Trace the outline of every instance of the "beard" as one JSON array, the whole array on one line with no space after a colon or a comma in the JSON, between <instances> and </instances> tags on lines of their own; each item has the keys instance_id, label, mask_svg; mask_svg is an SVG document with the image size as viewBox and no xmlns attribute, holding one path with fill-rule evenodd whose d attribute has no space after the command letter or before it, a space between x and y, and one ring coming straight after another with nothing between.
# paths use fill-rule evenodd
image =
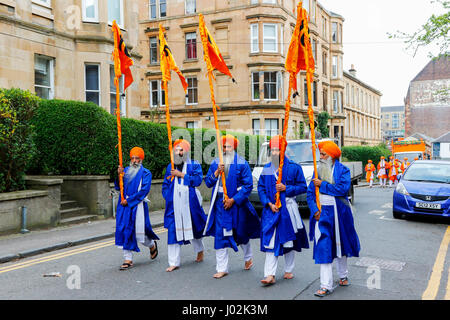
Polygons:
<instances>
[{"instance_id":1,"label":"beard","mask_svg":"<svg viewBox=\"0 0 450 320\"><path fill-rule=\"evenodd\" d=\"M127 183L127 184L134 180L135 177L139 171L141 169L142 165L141 163L134 163L130 162L130 165L127 171L124 176L124 178Z\"/></svg>"},{"instance_id":2,"label":"beard","mask_svg":"<svg viewBox=\"0 0 450 320\"><path fill-rule=\"evenodd\" d=\"M229 169L231 164L232 164L234 160L235 152L233 151L224 153L223 158L225 166L225 175L228 176Z\"/></svg>"},{"instance_id":3,"label":"beard","mask_svg":"<svg viewBox=\"0 0 450 320\"><path fill-rule=\"evenodd\" d=\"M187 155L188 157L187 153L182 153L184 154L180 156L179 154L174 154L174 164L178 166L182 166L187 160Z\"/></svg>"},{"instance_id":4,"label":"beard","mask_svg":"<svg viewBox=\"0 0 450 320\"><path fill-rule=\"evenodd\" d=\"M278 155L272 155L271 158L271 162L276 169L279 168L280 160L280 156Z\"/></svg>"},{"instance_id":5,"label":"beard","mask_svg":"<svg viewBox=\"0 0 450 320\"><path fill-rule=\"evenodd\" d=\"M330 156L327 160L323 159L320 159L319 162L318 173L321 179L322 180L327 182L333 184L333 171L332 173L333 160Z\"/></svg>"}]
</instances>

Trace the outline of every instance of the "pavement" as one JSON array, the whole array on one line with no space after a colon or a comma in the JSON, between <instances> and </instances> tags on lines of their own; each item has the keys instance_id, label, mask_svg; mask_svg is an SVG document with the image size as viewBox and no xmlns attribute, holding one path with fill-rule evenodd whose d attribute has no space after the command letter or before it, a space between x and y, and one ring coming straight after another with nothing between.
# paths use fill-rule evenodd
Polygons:
<instances>
[{"instance_id":1,"label":"pavement","mask_svg":"<svg viewBox=\"0 0 450 320\"><path fill-rule=\"evenodd\" d=\"M85 223L54 228L37 230L30 230L30 232L25 234L13 234L5 236L0 236L0 264L17 260L53 251L76 246L105 239L114 237L116 221L114 217L108 219L98 220ZM163 226L164 214L164 210L150 212L150 221L154 229Z\"/></svg>"}]
</instances>

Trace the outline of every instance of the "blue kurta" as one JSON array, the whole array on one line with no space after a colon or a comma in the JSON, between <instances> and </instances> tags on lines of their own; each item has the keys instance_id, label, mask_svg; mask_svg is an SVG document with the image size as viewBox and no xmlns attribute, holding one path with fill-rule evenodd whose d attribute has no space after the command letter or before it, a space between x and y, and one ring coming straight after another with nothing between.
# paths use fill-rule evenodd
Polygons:
<instances>
[{"instance_id":1,"label":"blue kurta","mask_svg":"<svg viewBox=\"0 0 450 320\"><path fill-rule=\"evenodd\" d=\"M125 207L121 205L121 195L119 197L116 214L116 220L115 243L118 246L122 246L124 250L128 250L140 252L137 242L135 228L137 206L145 199L151 188L152 174L148 169L142 167L131 182L124 178L124 195L128 203ZM145 227L145 235L150 239L159 240L158 236L153 231L150 223L148 206L146 202L143 202ZM116 180L116 190L119 190L118 183ZM140 191L138 193L139 185L142 180L142 182ZM125 173L128 171L129 167L125 168Z\"/></svg>"},{"instance_id":2,"label":"blue kurta","mask_svg":"<svg viewBox=\"0 0 450 320\"><path fill-rule=\"evenodd\" d=\"M342 256L351 257L359 257L360 245L359 239L355 229L351 206L348 200L348 192L351 186L351 179L350 170L336 159L334 166L333 177L336 184L331 184L325 181L323 181L319 189L320 193L335 197L338 215L340 239ZM318 210L316 202L315 187L312 180L307 190L307 201L311 212L310 221L310 240L314 242L314 248L313 257L316 264L322 264L331 263L337 257L334 206L326 205L322 205L321 215L319 221L319 228L321 235L319 239L315 239L315 226L317 222L313 216Z\"/></svg>"},{"instance_id":3,"label":"blue kurta","mask_svg":"<svg viewBox=\"0 0 450 320\"><path fill-rule=\"evenodd\" d=\"M184 177L184 185L189 187L189 204L194 238L199 239L203 237L203 232L206 222L207 217L198 199L195 188L201 185L203 179L203 175L201 165L196 161L192 161L189 159L186 166L186 173ZM162 194L166 202L166 205L164 219L164 226L168 231L168 244L189 244L191 241L177 241L176 237L175 218L173 200L174 187L175 183L175 179L181 180L181 178L175 178L172 182L170 178L171 174L171 163L167 167L162 187Z\"/></svg>"},{"instance_id":4,"label":"blue kurta","mask_svg":"<svg viewBox=\"0 0 450 320\"><path fill-rule=\"evenodd\" d=\"M235 152L234 162L230 165L228 175L226 179L226 186L228 197L234 199L235 203L229 210L225 210L223 204L223 193L218 192L215 202L211 203L212 209L208 224L206 228L206 235L215 237L214 249L220 249L230 247L238 251L237 245L246 244L251 239L255 239L260 237L260 221L256 211L248 199L253 187L253 180L251 170L248 163ZM205 182L208 187L212 188L212 196L214 193L216 184L220 176L217 179L214 174L218 167L219 159L214 159L205 178ZM229 231L233 230L233 236L224 236L223 228Z\"/></svg>"},{"instance_id":5,"label":"blue kurta","mask_svg":"<svg viewBox=\"0 0 450 320\"><path fill-rule=\"evenodd\" d=\"M266 252L274 252L275 256L280 256L292 250L300 252L302 248L309 248L308 239L306 229L302 221L303 228L294 233L294 229L286 204L286 197L290 198L306 192L307 188L306 181L301 166L291 161L286 157L284 161L282 177L282 182L286 187L286 192L280 192L280 200L282 206L279 211L274 214L268 205L269 202L275 204L276 186L277 180L274 174L277 171L271 163L265 165L259 179L258 186L258 192L260 200L263 206L262 215L261 246L261 251ZM274 248L269 250L264 246L268 246L274 233L276 228ZM293 241L293 248L284 248L282 245L289 241Z\"/></svg>"}]
</instances>

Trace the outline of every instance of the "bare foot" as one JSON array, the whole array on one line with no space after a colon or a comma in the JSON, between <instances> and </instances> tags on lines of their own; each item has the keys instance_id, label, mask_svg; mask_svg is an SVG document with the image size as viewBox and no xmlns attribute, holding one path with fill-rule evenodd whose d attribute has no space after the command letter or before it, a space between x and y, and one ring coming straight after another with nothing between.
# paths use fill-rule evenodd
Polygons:
<instances>
[{"instance_id":1,"label":"bare foot","mask_svg":"<svg viewBox=\"0 0 450 320\"><path fill-rule=\"evenodd\" d=\"M275 282L275 277L271 275L268 276L264 279L261 280L261 283L265 285L270 285L275 284L276 280Z\"/></svg>"},{"instance_id":2,"label":"bare foot","mask_svg":"<svg viewBox=\"0 0 450 320\"><path fill-rule=\"evenodd\" d=\"M245 268L243 269L247 270L250 270L253 265L253 260L251 259L245 262Z\"/></svg>"},{"instance_id":3,"label":"bare foot","mask_svg":"<svg viewBox=\"0 0 450 320\"><path fill-rule=\"evenodd\" d=\"M203 260L204 255L203 251L199 252L198 251L197 257L195 261L198 262L202 262Z\"/></svg>"},{"instance_id":4,"label":"bare foot","mask_svg":"<svg viewBox=\"0 0 450 320\"><path fill-rule=\"evenodd\" d=\"M217 279L219 279L224 277L229 274L225 272L219 272L213 275L213 277Z\"/></svg>"},{"instance_id":5,"label":"bare foot","mask_svg":"<svg viewBox=\"0 0 450 320\"><path fill-rule=\"evenodd\" d=\"M287 271L284 275L284 279L293 279L294 277L293 273L289 273Z\"/></svg>"},{"instance_id":6,"label":"bare foot","mask_svg":"<svg viewBox=\"0 0 450 320\"><path fill-rule=\"evenodd\" d=\"M167 268L166 271L167 272L171 272L179 268L178 266L171 266Z\"/></svg>"}]
</instances>

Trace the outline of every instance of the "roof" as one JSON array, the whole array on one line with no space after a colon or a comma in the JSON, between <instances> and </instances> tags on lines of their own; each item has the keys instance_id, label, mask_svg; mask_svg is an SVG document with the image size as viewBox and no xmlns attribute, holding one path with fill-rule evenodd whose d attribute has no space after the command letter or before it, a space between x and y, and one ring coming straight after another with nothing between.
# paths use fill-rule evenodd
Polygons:
<instances>
[{"instance_id":1,"label":"roof","mask_svg":"<svg viewBox=\"0 0 450 320\"><path fill-rule=\"evenodd\" d=\"M405 106L401 105L403 106L382 106L381 108L381 112L404 112L405 110Z\"/></svg>"},{"instance_id":2,"label":"roof","mask_svg":"<svg viewBox=\"0 0 450 320\"><path fill-rule=\"evenodd\" d=\"M378 90L372 87L366 83L357 78L348 72L344 70L343 72L344 76L351 80L356 82L367 89L372 91L380 96L384 95Z\"/></svg>"},{"instance_id":3,"label":"roof","mask_svg":"<svg viewBox=\"0 0 450 320\"><path fill-rule=\"evenodd\" d=\"M440 143L442 142L447 143L445 142L450 142L450 131L448 132L434 140L433 143L436 142L440 142Z\"/></svg>"},{"instance_id":4,"label":"roof","mask_svg":"<svg viewBox=\"0 0 450 320\"><path fill-rule=\"evenodd\" d=\"M422 81L435 80L450 79L450 56L442 56L442 57L431 60L417 75L411 82Z\"/></svg>"},{"instance_id":5,"label":"roof","mask_svg":"<svg viewBox=\"0 0 450 320\"><path fill-rule=\"evenodd\" d=\"M430 142L434 141L434 138L428 136L421 133L419 133L417 132L413 134L409 137L413 137L419 139L424 139L422 140Z\"/></svg>"}]
</instances>

